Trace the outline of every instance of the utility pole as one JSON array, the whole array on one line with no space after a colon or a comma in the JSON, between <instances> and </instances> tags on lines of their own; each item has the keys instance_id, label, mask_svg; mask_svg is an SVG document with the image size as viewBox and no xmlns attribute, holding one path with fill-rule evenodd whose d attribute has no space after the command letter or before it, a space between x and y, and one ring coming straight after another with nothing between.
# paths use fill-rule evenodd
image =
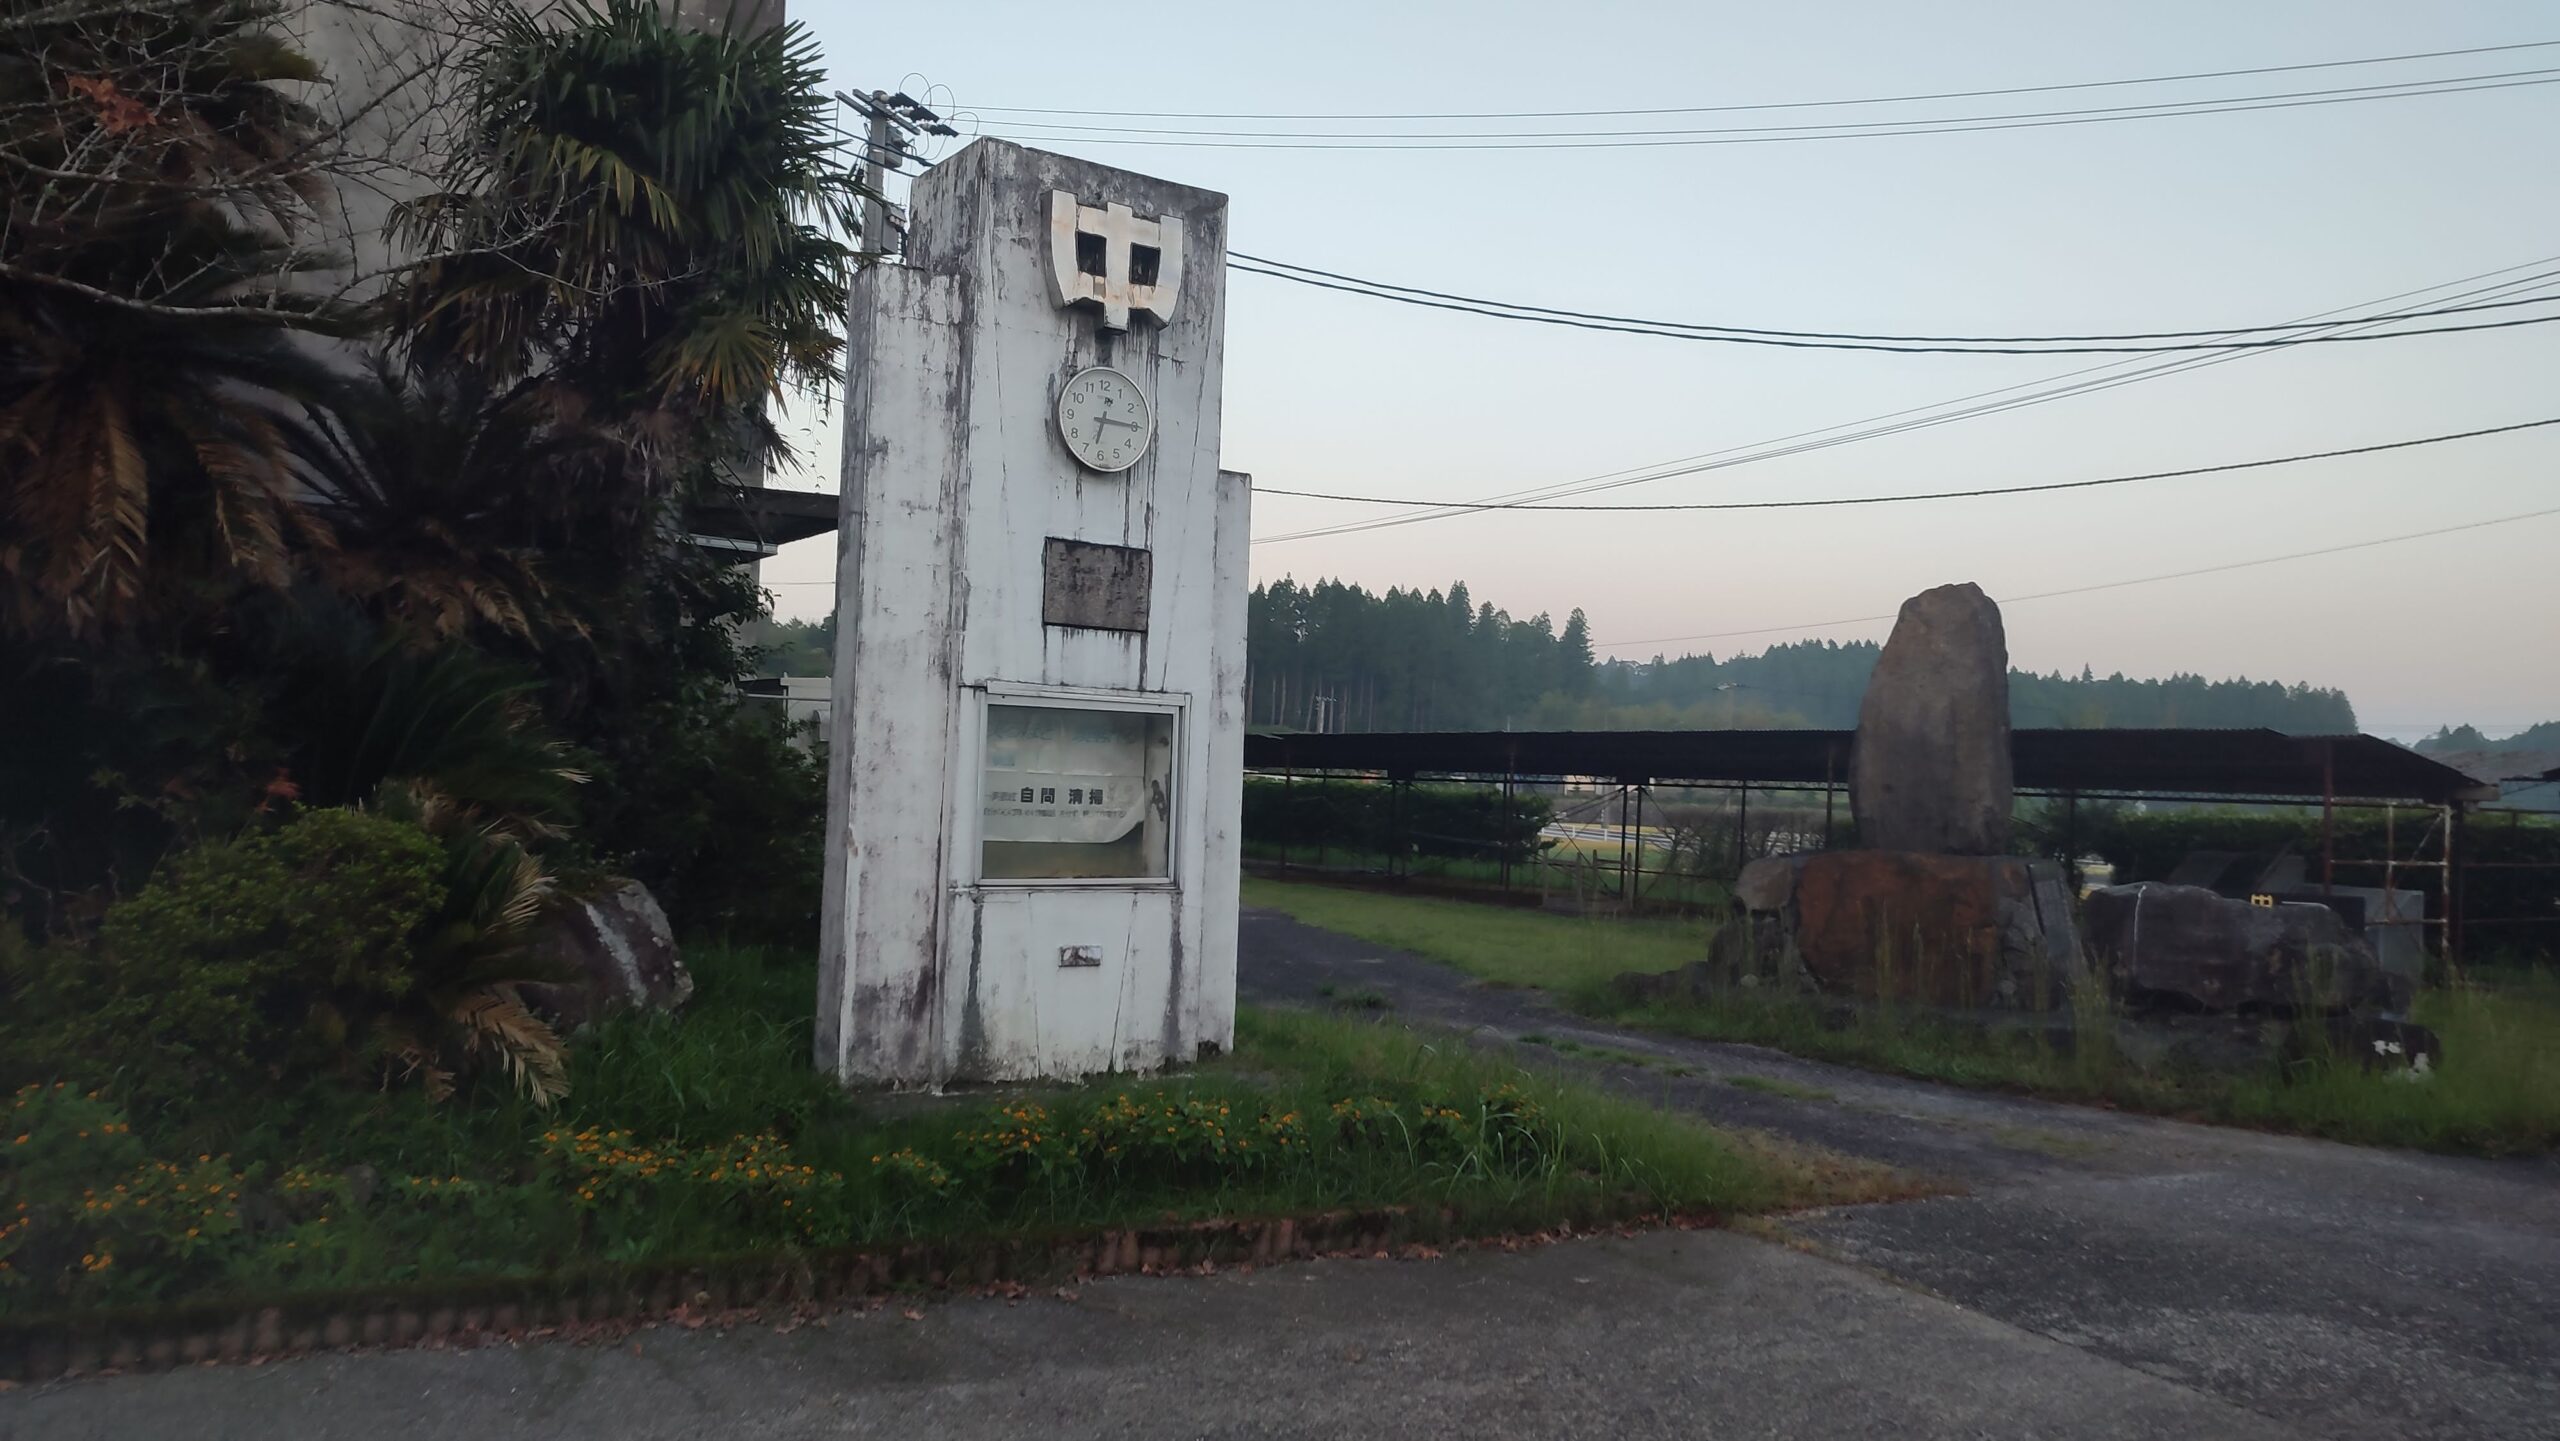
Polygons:
<instances>
[{"instance_id":1,"label":"utility pole","mask_svg":"<svg viewBox=\"0 0 2560 1441\"><path fill-rule=\"evenodd\" d=\"M922 134L955 138L959 133L928 108L902 92L873 91L861 96L838 92L834 99L868 118L864 163L865 189L862 248L877 258L902 252L902 221L885 194L886 176L891 170L903 171L906 161L919 158L906 148L907 138Z\"/></svg>"},{"instance_id":2,"label":"utility pole","mask_svg":"<svg viewBox=\"0 0 2560 1441\"><path fill-rule=\"evenodd\" d=\"M889 205L885 193L887 167L886 156L902 152L885 91L871 91L865 168L867 195L864 214L863 246L883 255L891 251Z\"/></svg>"}]
</instances>

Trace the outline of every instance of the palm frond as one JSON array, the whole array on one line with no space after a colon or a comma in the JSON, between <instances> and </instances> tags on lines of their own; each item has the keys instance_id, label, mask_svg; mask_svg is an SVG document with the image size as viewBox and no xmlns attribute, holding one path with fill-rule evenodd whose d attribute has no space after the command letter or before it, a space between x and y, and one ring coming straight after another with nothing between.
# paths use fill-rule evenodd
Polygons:
<instances>
[{"instance_id":1,"label":"palm frond","mask_svg":"<svg viewBox=\"0 0 2560 1441\"><path fill-rule=\"evenodd\" d=\"M455 1071L437 1062L434 1052L408 1027L386 1022L381 1028L381 1054L392 1067L392 1081L417 1078L429 1102L441 1104L455 1093Z\"/></svg>"},{"instance_id":2,"label":"palm frond","mask_svg":"<svg viewBox=\"0 0 2560 1441\"><path fill-rule=\"evenodd\" d=\"M496 1056L520 1091L537 1106L548 1107L565 1095L568 1087L565 1047L550 1026L531 1010L511 986L497 985L470 991L446 1012L470 1048L484 1049Z\"/></svg>"}]
</instances>

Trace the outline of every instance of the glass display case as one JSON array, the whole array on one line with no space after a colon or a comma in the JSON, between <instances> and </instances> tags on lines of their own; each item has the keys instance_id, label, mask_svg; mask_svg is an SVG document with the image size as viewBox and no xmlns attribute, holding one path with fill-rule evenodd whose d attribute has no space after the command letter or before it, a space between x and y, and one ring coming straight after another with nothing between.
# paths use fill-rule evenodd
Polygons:
<instances>
[{"instance_id":1,"label":"glass display case","mask_svg":"<svg viewBox=\"0 0 2560 1441\"><path fill-rule=\"evenodd\" d=\"M985 704L979 815L980 847L979 881L991 883L1088 882L1169 882L1178 710L1117 706L1104 702L1035 700L1008 696Z\"/></svg>"}]
</instances>

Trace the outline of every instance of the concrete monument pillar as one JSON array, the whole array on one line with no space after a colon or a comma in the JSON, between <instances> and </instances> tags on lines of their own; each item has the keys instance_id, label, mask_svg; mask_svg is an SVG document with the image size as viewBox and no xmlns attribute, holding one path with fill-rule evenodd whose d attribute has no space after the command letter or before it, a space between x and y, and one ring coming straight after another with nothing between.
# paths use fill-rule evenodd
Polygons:
<instances>
[{"instance_id":1,"label":"concrete monument pillar","mask_svg":"<svg viewBox=\"0 0 2560 1441\"><path fill-rule=\"evenodd\" d=\"M978 140L918 179L904 258L859 277L850 322L817 1064L851 1083L925 1085L1151 1068L1232 1043L1240 833L1249 480L1219 469L1226 201L1220 195L993 140Z\"/></svg>"}]
</instances>

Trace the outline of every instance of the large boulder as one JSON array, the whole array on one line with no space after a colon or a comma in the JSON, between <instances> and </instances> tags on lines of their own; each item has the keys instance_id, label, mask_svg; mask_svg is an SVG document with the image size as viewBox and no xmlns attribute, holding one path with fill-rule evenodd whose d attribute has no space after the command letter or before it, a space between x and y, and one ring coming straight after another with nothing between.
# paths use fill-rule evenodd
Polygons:
<instances>
[{"instance_id":1,"label":"large boulder","mask_svg":"<svg viewBox=\"0 0 2560 1441\"><path fill-rule=\"evenodd\" d=\"M2009 846L2013 789L2005 633L1998 608L1977 586L1967 583L1928 589L1905 602L1864 694L1852 759L1851 798L1861 847L1974 856L2004 856Z\"/></svg>"},{"instance_id":2,"label":"large boulder","mask_svg":"<svg viewBox=\"0 0 2560 1441\"><path fill-rule=\"evenodd\" d=\"M2063 1005L2085 974L2067 881L2059 864L2042 860L1859 850L1803 854L1755 862L1737 879L1735 915L1717 935L1706 978L1722 984L1755 984L1855 998L1899 1000L1957 1008L2052 1009Z\"/></svg>"},{"instance_id":3,"label":"large boulder","mask_svg":"<svg viewBox=\"0 0 2560 1441\"><path fill-rule=\"evenodd\" d=\"M614 1012L635 1009L671 1011L682 1007L695 988L664 912L645 886L633 880L616 880L595 896L558 906L533 948L538 967L559 980L524 987L530 999L567 1030Z\"/></svg>"},{"instance_id":4,"label":"large boulder","mask_svg":"<svg viewBox=\"0 0 2560 1441\"><path fill-rule=\"evenodd\" d=\"M2410 1004L2412 981L2381 966L2370 946L2327 906L2301 903L2262 904L2224 897L2202 887L2142 883L2095 890L2083 902L2083 920L2091 962L2106 967L2131 1002L2208 1011L2330 1012L2369 1008L2398 1013Z\"/></svg>"}]
</instances>

